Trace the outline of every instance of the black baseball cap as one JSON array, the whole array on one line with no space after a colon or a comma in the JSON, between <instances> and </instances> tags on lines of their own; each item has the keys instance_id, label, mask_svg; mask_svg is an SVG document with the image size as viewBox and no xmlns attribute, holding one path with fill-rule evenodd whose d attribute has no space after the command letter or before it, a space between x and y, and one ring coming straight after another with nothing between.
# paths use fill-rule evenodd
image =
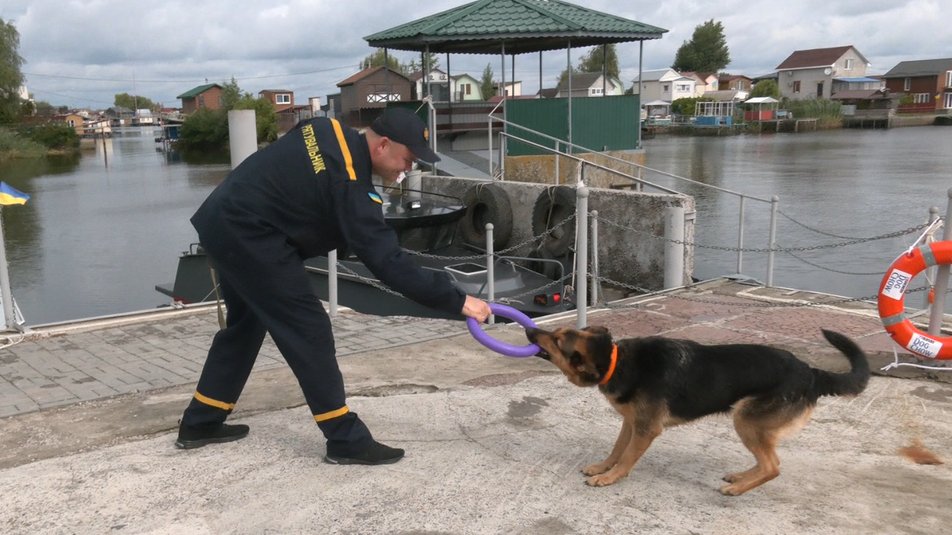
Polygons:
<instances>
[{"instance_id":1,"label":"black baseball cap","mask_svg":"<svg viewBox=\"0 0 952 535\"><path fill-rule=\"evenodd\" d=\"M426 125L416 114L405 108L392 107L387 109L371 123L371 129L379 135L387 137L396 142L407 146L417 159L429 163L439 162L441 158L433 152L429 145L430 134Z\"/></svg>"}]
</instances>

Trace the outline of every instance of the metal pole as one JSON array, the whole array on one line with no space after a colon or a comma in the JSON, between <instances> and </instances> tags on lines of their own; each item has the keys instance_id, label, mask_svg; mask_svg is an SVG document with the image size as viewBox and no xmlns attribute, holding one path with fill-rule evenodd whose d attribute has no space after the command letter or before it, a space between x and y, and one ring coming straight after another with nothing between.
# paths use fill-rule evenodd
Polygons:
<instances>
[{"instance_id":1,"label":"metal pole","mask_svg":"<svg viewBox=\"0 0 952 535\"><path fill-rule=\"evenodd\" d=\"M494 261L493 238L493 224L488 222L485 226L486 234L487 268L487 297L489 302L494 302ZM488 324L494 324L494 315L490 315L488 319Z\"/></svg>"},{"instance_id":2,"label":"metal pole","mask_svg":"<svg viewBox=\"0 0 952 535\"><path fill-rule=\"evenodd\" d=\"M328 253L327 259L328 263L328 300L331 317L336 317L338 310L338 283L337 260L337 250L335 249Z\"/></svg>"},{"instance_id":3,"label":"metal pole","mask_svg":"<svg viewBox=\"0 0 952 535\"><path fill-rule=\"evenodd\" d=\"M638 90L637 92L639 104L638 118L639 116L638 139L638 148L641 148L642 144L642 129L641 108L644 104L642 97L641 89L643 82L643 73L642 69L643 55L643 46L644 40L639 40L639 65L638 69L639 73L638 78Z\"/></svg>"},{"instance_id":4,"label":"metal pole","mask_svg":"<svg viewBox=\"0 0 952 535\"><path fill-rule=\"evenodd\" d=\"M3 324L5 330L19 330L14 313L13 299L8 269L6 252L5 251L5 241L3 233L2 216L2 210L0 210L0 300L2 300Z\"/></svg>"},{"instance_id":5,"label":"metal pole","mask_svg":"<svg viewBox=\"0 0 952 535\"><path fill-rule=\"evenodd\" d=\"M664 288L669 289L684 286L684 218L685 212L683 206L669 206L664 208L664 236L665 240L664 253Z\"/></svg>"},{"instance_id":6,"label":"metal pole","mask_svg":"<svg viewBox=\"0 0 952 535\"><path fill-rule=\"evenodd\" d=\"M736 273L740 274L743 273L743 254L744 232L744 226L745 204L746 197L742 195L740 196L739 219L739 226L737 248L738 249L737 256L737 266Z\"/></svg>"},{"instance_id":7,"label":"metal pole","mask_svg":"<svg viewBox=\"0 0 952 535\"><path fill-rule=\"evenodd\" d=\"M581 329L587 326L587 283L588 253L588 203L589 191L581 179L582 167L580 163L579 170L579 178L577 192L577 208L576 212L577 234L576 257L576 286L577 328Z\"/></svg>"},{"instance_id":8,"label":"metal pole","mask_svg":"<svg viewBox=\"0 0 952 535\"><path fill-rule=\"evenodd\" d=\"M767 274L766 283L766 287L773 287L773 276L774 266L776 226L779 197L775 195L771 199L771 213L769 230Z\"/></svg>"},{"instance_id":9,"label":"metal pole","mask_svg":"<svg viewBox=\"0 0 952 535\"><path fill-rule=\"evenodd\" d=\"M594 209L591 213L591 220L590 224L591 234L591 254L593 270L592 277L592 295L591 302L597 306L598 302L600 287L600 280L598 242L598 211Z\"/></svg>"},{"instance_id":10,"label":"metal pole","mask_svg":"<svg viewBox=\"0 0 952 535\"><path fill-rule=\"evenodd\" d=\"M931 225L939 218L939 208L933 205L929 210L928 224ZM928 309L931 305L928 291L923 296L923 309ZM926 270L928 278L934 281L936 272L934 265Z\"/></svg>"},{"instance_id":11,"label":"metal pole","mask_svg":"<svg viewBox=\"0 0 952 535\"><path fill-rule=\"evenodd\" d=\"M930 312L930 317L928 333L934 335L938 335L941 329L944 312L944 307L945 295L948 288L950 269L949 264L937 265L935 274L934 293L934 297ZM947 193L949 200L944 224L943 241L949 241L952 237L952 203L952 188L950 188Z\"/></svg>"},{"instance_id":12,"label":"metal pole","mask_svg":"<svg viewBox=\"0 0 952 535\"><path fill-rule=\"evenodd\" d=\"M493 121L491 113L488 117L488 126L487 130L488 136L488 155L489 175L491 178L494 176L493 171L493 138L492 127Z\"/></svg>"},{"instance_id":13,"label":"metal pole","mask_svg":"<svg viewBox=\"0 0 952 535\"><path fill-rule=\"evenodd\" d=\"M568 100L567 99L568 107L568 114L567 137L568 144L567 151L569 154L573 154L572 139L572 81L571 50L571 40L567 44L567 54Z\"/></svg>"}]
</instances>

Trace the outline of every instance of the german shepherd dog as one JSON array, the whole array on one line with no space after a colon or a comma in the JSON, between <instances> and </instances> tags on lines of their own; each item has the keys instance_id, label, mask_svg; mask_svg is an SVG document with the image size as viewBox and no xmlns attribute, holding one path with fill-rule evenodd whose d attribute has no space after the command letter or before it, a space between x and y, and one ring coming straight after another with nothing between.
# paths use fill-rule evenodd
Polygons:
<instances>
[{"instance_id":1,"label":"german shepherd dog","mask_svg":"<svg viewBox=\"0 0 952 535\"><path fill-rule=\"evenodd\" d=\"M583 387L597 386L623 418L621 429L611 452L605 460L583 468L589 486L608 486L626 477L653 441L666 428L717 413L731 413L735 428L743 443L754 455L757 464L748 470L726 475L720 493L736 497L778 476L780 462L775 449L780 439L797 431L806 424L820 396L833 395L855 396L865 390L871 372L866 356L856 343L840 333L822 330L826 340L846 356L852 366L848 373L833 373L811 367L787 351L758 344L705 345L691 341L654 336L613 341L607 328L594 326L580 330L561 328L551 332L535 328L526 329L528 340L541 348L538 355L556 365L572 384Z\"/></svg>"}]
</instances>

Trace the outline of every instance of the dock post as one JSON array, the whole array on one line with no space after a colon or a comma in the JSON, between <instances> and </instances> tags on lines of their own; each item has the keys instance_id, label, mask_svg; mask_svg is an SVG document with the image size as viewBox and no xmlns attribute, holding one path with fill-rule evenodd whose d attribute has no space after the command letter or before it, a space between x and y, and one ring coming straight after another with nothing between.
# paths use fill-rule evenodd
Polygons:
<instances>
[{"instance_id":1,"label":"dock post","mask_svg":"<svg viewBox=\"0 0 952 535\"><path fill-rule=\"evenodd\" d=\"M589 190L581 180L581 163L580 165L580 179L578 183L576 213L577 233L576 256L576 294L577 328L581 329L587 326L587 314L588 298L587 291L588 279L587 275L588 261L588 204Z\"/></svg>"},{"instance_id":2,"label":"dock post","mask_svg":"<svg viewBox=\"0 0 952 535\"><path fill-rule=\"evenodd\" d=\"M232 169L236 168L243 160L252 154L257 150L257 141L256 120L254 110L231 110L227 112L229 132L229 144L231 159L231 165Z\"/></svg>"},{"instance_id":3,"label":"dock post","mask_svg":"<svg viewBox=\"0 0 952 535\"><path fill-rule=\"evenodd\" d=\"M779 197L775 195L771 199L771 210L769 231L767 271L766 282L766 287L773 287L773 282L774 261L776 244L775 240L776 236L777 214L779 202Z\"/></svg>"},{"instance_id":4,"label":"dock post","mask_svg":"<svg viewBox=\"0 0 952 535\"><path fill-rule=\"evenodd\" d=\"M950 269L949 265L946 264L937 266L935 274L934 293L934 299L931 307L928 333L932 335L938 335L941 330L943 320L945 295L948 288ZM943 236L943 241L949 241L952 237L952 205L952 187L946 192L949 198L944 225Z\"/></svg>"},{"instance_id":5,"label":"dock post","mask_svg":"<svg viewBox=\"0 0 952 535\"><path fill-rule=\"evenodd\" d=\"M591 237L591 242L590 246L592 262L592 294L591 301L594 305L598 306L598 301L600 289L600 274L598 261L599 257L598 250L598 211L594 209L591 213L591 221L590 225Z\"/></svg>"},{"instance_id":6,"label":"dock post","mask_svg":"<svg viewBox=\"0 0 952 535\"><path fill-rule=\"evenodd\" d=\"M683 206L669 206L664 208L664 237L665 241L664 250L664 289L676 288L684 285L684 234L685 226L684 221L685 211Z\"/></svg>"}]
</instances>

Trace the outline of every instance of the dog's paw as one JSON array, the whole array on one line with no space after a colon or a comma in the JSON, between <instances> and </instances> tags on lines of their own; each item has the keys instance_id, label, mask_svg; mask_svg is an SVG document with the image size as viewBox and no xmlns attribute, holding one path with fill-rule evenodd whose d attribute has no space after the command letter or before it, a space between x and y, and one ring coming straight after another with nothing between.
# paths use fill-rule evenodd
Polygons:
<instances>
[{"instance_id":1,"label":"dog's paw","mask_svg":"<svg viewBox=\"0 0 952 535\"><path fill-rule=\"evenodd\" d=\"M732 484L722 486L719 490L722 494L728 496L738 496L746 492L746 489L742 489L740 485Z\"/></svg>"},{"instance_id":2,"label":"dog's paw","mask_svg":"<svg viewBox=\"0 0 952 535\"><path fill-rule=\"evenodd\" d=\"M742 476L742 473L733 473L723 476L722 480L728 483L734 483L740 480Z\"/></svg>"},{"instance_id":3,"label":"dog's paw","mask_svg":"<svg viewBox=\"0 0 952 535\"><path fill-rule=\"evenodd\" d=\"M582 469L582 473L588 476L593 476L607 472L613 465L603 462L588 465Z\"/></svg>"},{"instance_id":4,"label":"dog's paw","mask_svg":"<svg viewBox=\"0 0 952 535\"><path fill-rule=\"evenodd\" d=\"M608 473L600 474L590 477L586 480L586 484L590 486L597 487L601 487L611 485L618 481L621 477L613 473Z\"/></svg>"}]
</instances>

